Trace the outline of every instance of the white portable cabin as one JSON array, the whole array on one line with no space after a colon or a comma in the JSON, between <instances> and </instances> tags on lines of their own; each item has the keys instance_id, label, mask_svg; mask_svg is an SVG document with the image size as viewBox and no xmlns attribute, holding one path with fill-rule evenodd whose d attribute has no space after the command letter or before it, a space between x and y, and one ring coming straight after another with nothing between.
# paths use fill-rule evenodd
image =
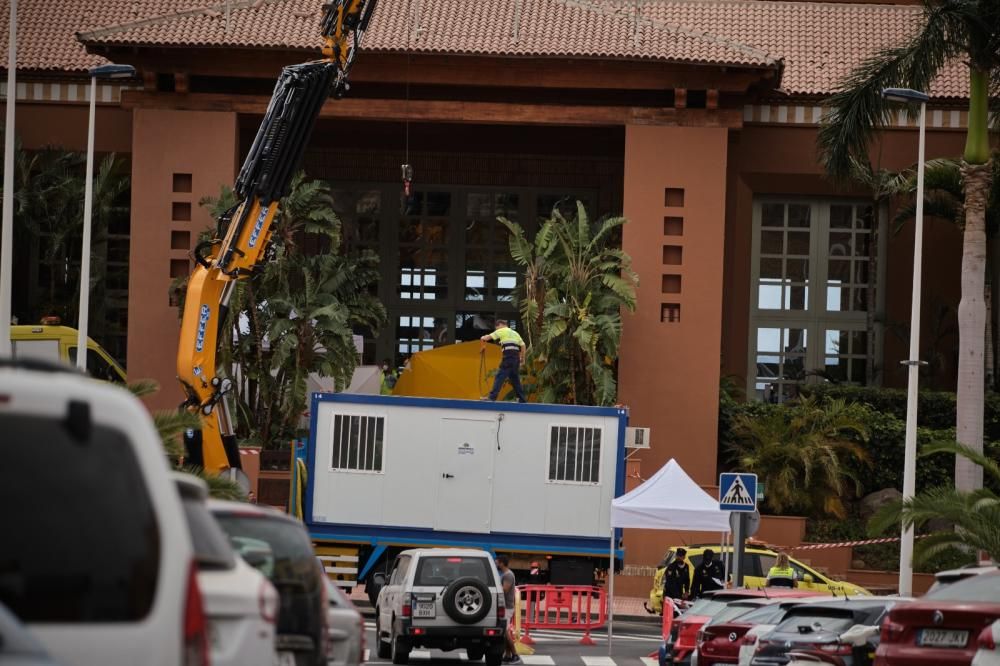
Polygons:
<instances>
[{"instance_id":1,"label":"white portable cabin","mask_svg":"<svg viewBox=\"0 0 1000 666\"><path fill-rule=\"evenodd\" d=\"M313 537L322 540L464 545L490 548L607 555L611 499L623 493L626 409L319 393L313 395L310 437L306 453L308 474L304 518Z\"/></svg>"}]
</instances>

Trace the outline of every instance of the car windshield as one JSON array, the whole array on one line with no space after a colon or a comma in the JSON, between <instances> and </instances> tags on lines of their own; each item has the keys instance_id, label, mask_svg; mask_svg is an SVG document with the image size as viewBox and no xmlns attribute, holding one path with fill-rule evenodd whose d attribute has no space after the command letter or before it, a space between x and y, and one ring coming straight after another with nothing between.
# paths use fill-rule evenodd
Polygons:
<instances>
[{"instance_id":1,"label":"car windshield","mask_svg":"<svg viewBox=\"0 0 1000 666\"><path fill-rule=\"evenodd\" d=\"M420 558L414 582L418 586L445 586L459 578L472 577L489 586L493 583L487 564L488 560L482 557L442 557L435 556Z\"/></svg>"},{"instance_id":2,"label":"car windshield","mask_svg":"<svg viewBox=\"0 0 1000 666\"><path fill-rule=\"evenodd\" d=\"M995 574L985 574L974 576L940 588L927 593L924 598L946 601L993 602L1000 598L1000 573Z\"/></svg>"},{"instance_id":3,"label":"car windshield","mask_svg":"<svg viewBox=\"0 0 1000 666\"><path fill-rule=\"evenodd\" d=\"M849 611L839 612L833 609L825 609L821 611L810 610L797 613L793 610L775 629L775 633L810 633L820 631L838 633L845 631L855 624L854 617Z\"/></svg>"},{"instance_id":4,"label":"car windshield","mask_svg":"<svg viewBox=\"0 0 1000 666\"><path fill-rule=\"evenodd\" d=\"M714 615L711 622L713 624L717 624L737 619L758 608L760 604L751 604L744 602L731 603Z\"/></svg>"},{"instance_id":5,"label":"car windshield","mask_svg":"<svg viewBox=\"0 0 1000 666\"><path fill-rule=\"evenodd\" d=\"M85 438L75 437L62 419L14 414L0 414L0 432L4 432L3 462L0 466L0 523L5 533L0 553L0 604L6 605L22 622L87 623L137 621L147 616L153 604L160 565L160 533L143 474L129 439L121 431L95 423Z\"/></svg>"},{"instance_id":6,"label":"car windshield","mask_svg":"<svg viewBox=\"0 0 1000 666\"><path fill-rule=\"evenodd\" d=\"M183 498L182 503L198 566L202 570L220 570L231 569L235 567L235 554L225 534L211 515L203 501L192 498Z\"/></svg>"},{"instance_id":7,"label":"car windshield","mask_svg":"<svg viewBox=\"0 0 1000 666\"><path fill-rule=\"evenodd\" d=\"M322 620L319 612L325 612L322 606L323 600L322 575L306 531L300 525L284 518L274 518L253 514L238 514L219 510L214 516L238 549L250 540L263 541L270 547L273 560L264 572L279 591L281 602L278 624L278 633L309 635L318 638Z\"/></svg>"}]
</instances>

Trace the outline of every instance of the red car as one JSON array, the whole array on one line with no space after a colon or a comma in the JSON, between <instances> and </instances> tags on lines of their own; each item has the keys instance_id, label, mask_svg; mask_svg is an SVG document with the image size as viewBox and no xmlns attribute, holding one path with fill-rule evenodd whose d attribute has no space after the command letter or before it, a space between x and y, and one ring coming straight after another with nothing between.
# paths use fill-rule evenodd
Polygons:
<instances>
[{"instance_id":1,"label":"red car","mask_svg":"<svg viewBox=\"0 0 1000 666\"><path fill-rule=\"evenodd\" d=\"M744 643L744 636L755 626L762 624L778 624L789 607L800 602L783 598L765 599L756 599L733 602L729 607L706 624L700 633L698 644L698 666L712 666L716 664L738 664L741 647Z\"/></svg>"},{"instance_id":2,"label":"red car","mask_svg":"<svg viewBox=\"0 0 1000 666\"><path fill-rule=\"evenodd\" d=\"M945 666L970 664L976 652L978 639L983 630L1000 617L1000 570L966 579L930 592L919 600L895 606L882 626L880 644L876 652L876 666Z\"/></svg>"},{"instance_id":3,"label":"red car","mask_svg":"<svg viewBox=\"0 0 1000 666\"><path fill-rule=\"evenodd\" d=\"M704 625L725 610L731 602L742 600L762 600L755 603L759 604L770 598L781 598L815 596L815 591L800 591L793 589L769 588L765 589L751 589L725 590L707 594L696 601L678 620L675 624L676 639L673 645L672 661L677 664L688 664L697 645L698 636Z\"/></svg>"}]
</instances>

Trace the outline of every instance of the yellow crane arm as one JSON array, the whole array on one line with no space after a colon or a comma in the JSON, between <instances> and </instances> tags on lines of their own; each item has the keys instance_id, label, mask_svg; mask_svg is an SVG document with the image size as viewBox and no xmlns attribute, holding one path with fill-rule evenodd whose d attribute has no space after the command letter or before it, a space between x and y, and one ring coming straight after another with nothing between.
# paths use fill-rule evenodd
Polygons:
<instances>
[{"instance_id":1,"label":"yellow crane arm","mask_svg":"<svg viewBox=\"0 0 1000 666\"><path fill-rule=\"evenodd\" d=\"M226 396L233 384L218 364L219 345L232 344L231 333L224 327L230 295L236 281L250 277L268 260L273 221L280 199L287 194L292 177L299 165L324 101L330 96L340 98L348 91L348 75L378 0L334 0L324 6L321 29L325 42L322 59L283 68L257 135L242 166L234 190L240 203L220 218L215 238L198 245L191 254L197 263L187 285L177 360L177 373L187 398L181 407L200 414L201 430L186 437L188 462L213 473L241 465Z\"/></svg>"}]
</instances>

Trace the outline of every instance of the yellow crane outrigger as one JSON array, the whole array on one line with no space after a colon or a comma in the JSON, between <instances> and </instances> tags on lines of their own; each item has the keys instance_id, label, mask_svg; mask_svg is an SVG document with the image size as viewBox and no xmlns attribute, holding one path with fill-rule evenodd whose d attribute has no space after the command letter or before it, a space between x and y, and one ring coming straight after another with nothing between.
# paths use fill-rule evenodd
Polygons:
<instances>
[{"instance_id":1,"label":"yellow crane outrigger","mask_svg":"<svg viewBox=\"0 0 1000 666\"><path fill-rule=\"evenodd\" d=\"M239 203L220 217L215 238L199 244L191 253L197 264L187 284L176 370L187 398L181 407L200 414L201 430L187 437L188 462L213 473L241 466L230 411L225 397L233 383L218 366L219 344L230 344L230 335L222 330L235 281L248 278L272 257L272 223L280 199L288 193L291 178L298 167L322 107L328 97L340 98L349 90L348 75L378 0L335 0L323 6L321 29L325 42L322 59L283 68L259 129L233 187Z\"/></svg>"}]
</instances>

